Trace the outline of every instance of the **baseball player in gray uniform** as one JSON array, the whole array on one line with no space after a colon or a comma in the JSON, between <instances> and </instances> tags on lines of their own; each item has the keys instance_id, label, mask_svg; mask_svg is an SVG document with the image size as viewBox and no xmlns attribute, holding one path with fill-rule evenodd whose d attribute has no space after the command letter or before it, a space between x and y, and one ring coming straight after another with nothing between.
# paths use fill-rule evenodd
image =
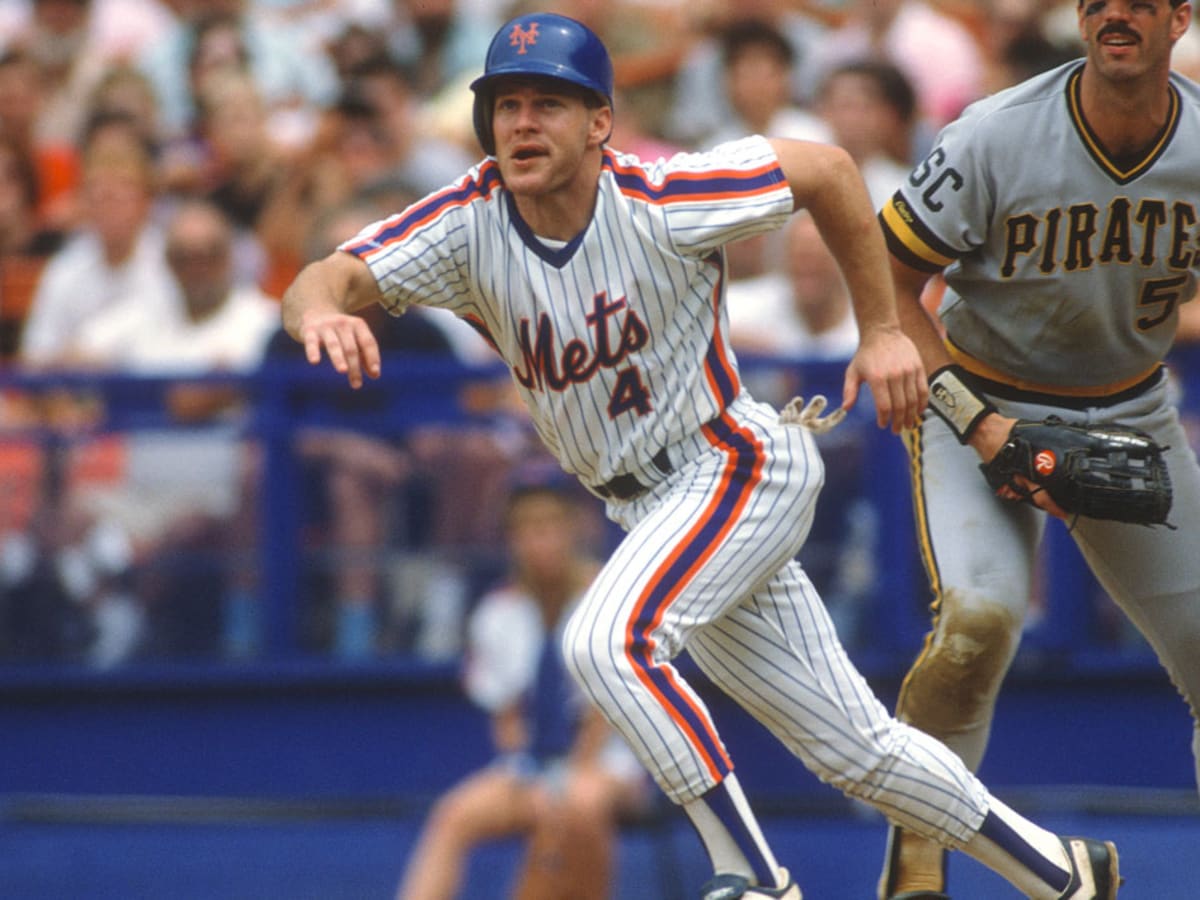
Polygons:
<instances>
[{"instance_id":1,"label":"baseball player in gray uniform","mask_svg":"<svg viewBox=\"0 0 1200 900\"><path fill-rule=\"evenodd\" d=\"M864 184L848 155L833 146L749 137L706 151L647 163L606 147L612 124L612 67L598 37L575 20L541 13L517 17L496 33L475 89L474 127L488 157L457 182L367 229L329 257L304 269L284 296L284 322L315 364L325 355L353 387L381 374L377 344L355 309L377 302L398 314L414 303L446 307L476 326L506 361L541 437L563 467L607 503L608 515L629 531L573 613L562 639L567 668L670 798L682 806L710 855L715 875L702 891L706 900L801 897L799 888L766 844L706 705L673 662L682 650L822 778L918 833L980 859L1032 898L1112 898L1120 882L1112 843L1053 835L999 803L945 745L890 717L846 656L825 609L795 558L810 526L824 471L811 432L828 427L818 404L793 408L799 428L744 392L727 338L725 242L780 226L798 206L808 208L845 274L853 296L862 343L847 368L842 407L853 405L863 384L872 391L880 427L914 428L928 394L917 348L900 332L885 248Z\"/></svg>"},{"instance_id":2,"label":"baseball player in gray uniform","mask_svg":"<svg viewBox=\"0 0 1200 900\"><path fill-rule=\"evenodd\" d=\"M982 759L1000 685L1017 648L1033 582L1035 555L1049 513L1062 514L1044 492L1033 495L1033 505L994 496L978 466L995 455L1016 420L1057 416L1071 423L1136 425L1166 447L1174 498L1169 529L1078 518L1070 532L1099 581L1147 639L1195 715L1200 712L1200 468L1168 398L1162 362L1174 339L1180 304L1194 297L1200 257L1200 87L1170 72L1171 48L1188 28L1193 8L1180 0L1081 0L1077 14L1087 56L978 102L939 136L931 153L880 212L893 259L901 318L931 374L931 413L909 434L918 539L935 597L933 629L901 688L897 715L949 744L974 770ZM893 829L880 886L880 898L945 898L944 852L926 839ZM948 286L939 307L940 330L917 298L930 274L944 270ZM1193 751L1200 756L1200 732L1193 732Z\"/></svg>"}]
</instances>

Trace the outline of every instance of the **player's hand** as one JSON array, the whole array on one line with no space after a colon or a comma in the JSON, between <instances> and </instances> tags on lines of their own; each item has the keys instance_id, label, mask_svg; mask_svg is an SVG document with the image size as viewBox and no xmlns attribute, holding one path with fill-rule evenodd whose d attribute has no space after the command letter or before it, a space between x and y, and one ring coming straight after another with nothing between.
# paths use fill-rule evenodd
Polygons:
<instances>
[{"instance_id":1,"label":"player's hand","mask_svg":"<svg viewBox=\"0 0 1200 900\"><path fill-rule=\"evenodd\" d=\"M359 316L338 312L311 311L303 313L298 337L303 344L307 360L312 364L319 364L324 350L336 371L346 376L351 387L356 389L362 386L365 375L373 379L381 376L381 359L378 344L367 323Z\"/></svg>"},{"instance_id":2,"label":"player's hand","mask_svg":"<svg viewBox=\"0 0 1200 900\"><path fill-rule=\"evenodd\" d=\"M913 342L897 327L876 327L861 334L859 347L847 368L844 383L842 408L848 410L853 406L863 383L870 388L875 403L878 427L889 428L897 434L904 429L915 427L927 403L928 385L920 356Z\"/></svg>"},{"instance_id":3,"label":"player's hand","mask_svg":"<svg viewBox=\"0 0 1200 900\"><path fill-rule=\"evenodd\" d=\"M982 419L971 434L967 441L976 451L982 461L987 462L994 458L1008 439L1010 432L1018 420L993 412ZM1019 487L1029 494L1031 503L1051 515L1064 520L1068 519L1068 513L1059 506L1043 488L1020 474L1013 476ZM1003 499L1015 501L1021 499L1017 492L1005 485L996 494Z\"/></svg>"},{"instance_id":4,"label":"player's hand","mask_svg":"<svg viewBox=\"0 0 1200 900\"><path fill-rule=\"evenodd\" d=\"M1030 502L1040 509L1055 517L1065 521L1069 518L1069 514L1056 503L1045 489L1023 476L1017 475L1013 477L1024 491L1028 492ZM998 495L1005 499L1014 500L1020 499L1017 493L1009 488L1004 488Z\"/></svg>"}]
</instances>

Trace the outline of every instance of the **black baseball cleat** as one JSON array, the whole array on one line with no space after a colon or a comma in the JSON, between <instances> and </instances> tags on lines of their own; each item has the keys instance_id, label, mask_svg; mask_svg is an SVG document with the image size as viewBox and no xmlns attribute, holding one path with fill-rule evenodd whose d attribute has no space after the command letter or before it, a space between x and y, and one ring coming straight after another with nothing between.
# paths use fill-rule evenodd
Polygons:
<instances>
[{"instance_id":1,"label":"black baseball cleat","mask_svg":"<svg viewBox=\"0 0 1200 900\"><path fill-rule=\"evenodd\" d=\"M1060 838L1072 864L1072 876L1069 885L1060 896L1060 900L1116 900L1119 887L1123 881L1119 874L1118 852L1112 842L1075 837Z\"/></svg>"},{"instance_id":2,"label":"black baseball cleat","mask_svg":"<svg viewBox=\"0 0 1200 900\"><path fill-rule=\"evenodd\" d=\"M779 874L786 883L783 888L768 888L751 884L747 878L733 874L718 874L703 886L700 900L766 900L771 897L775 900L803 900L801 891L785 869L781 869Z\"/></svg>"}]
</instances>

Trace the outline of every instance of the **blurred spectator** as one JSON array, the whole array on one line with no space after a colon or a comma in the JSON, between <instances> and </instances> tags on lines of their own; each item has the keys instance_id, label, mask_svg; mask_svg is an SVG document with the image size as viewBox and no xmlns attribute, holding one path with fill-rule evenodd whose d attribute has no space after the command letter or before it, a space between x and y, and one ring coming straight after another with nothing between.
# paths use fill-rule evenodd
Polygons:
<instances>
[{"instance_id":1,"label":"blurred spectator","mask_svg":"<svg viewBox=\"0 0 1200 900\"><path fill-rule=\"evenodd\" d=\"M166 263L162 231L153 219L156 191L153 151L135 122L122 116L101 116L91 123L83 140L81 201L83 224L50 259L39 280L21 339L19 357L27 365L61 365L70 363L81 324L125 297L142 297L147 305L164 304L171 291L172 277Z\"/></svg>"},{"instance_id":2,"label":"blurred spectator","mask_svg":"<svg viewBox=\"0 0 1200 900\"><path fill-rule=\"evenodd\" d=\"M251 0L267 26L288 33L291 41L305 54L318 55L331 52L331 47L351 29L375 35L385 35L394 0Z\"/></svg>"},{"instance_id":3,"label":"blurred spectator","mask_svg":"<svg viewBox=\"0 0 1200 900\"><path fill-rule=\"evenodd\" d=\"M847 287L835 259L822 238L811 215L802 212L794 217L786 229L785 259L791 297L790 316L784 317L791 324L780 351L815 360L848 360L858 347L858 332Z\"/></svg>"},{"instance_id":4,"label":"blurred spectator","mask_svg":"<svg viewBox=\"0 0 1200 900\"><path fill-rule=\"evenodd\" d=\"M1195 81L1200 81L1200 12L1193 7L1193 18L1189 28L1177 43L1173 55L1173 68L1180 73Z\"/></svg>"},{"instance_id":5,"label":"blurred spectator","mask_svg":"<svg viewBox=\"0 0 1200 900\"><path fill-rule=\"evenodd\" d=\"M838 265L822 239L811 216L800 210L788 223L783 232L784 241L778 261L756 282L731 281L729 289L730 339L738 353L795 357L811 360L848 360L858 346L858 334L847 288ZM761 395L769 401L785 402L798 387L790 382Z\"/></svg>"},{"instance_id":6,"label":"blurred spectator","mask_svg":"<svg viewBox=\"0 0 1200 900\"><path fill-rule=\"evenodd\" d=\"M790 291L784 266L782 235L757 235L730 243L726 248L728 278L727 299L730 322L730 339L739 354L770 354L782 351L779 328L787 329L781 322L792 318L790 307Z\"/></svg>"},{"instance_id":7,"label":"blurred spectator","mask_svg":"<svg viewBox=\"0 0 1200 900\"><path fill-rule=\"evenodd\" d=\"M72 501L86 521L124 535L129 543L136 601L146 608L146 632L137 642L145 652L163 655L207 655L215 651L222 625L227 651L245 653L243 624L254 612L246 607L254 602L254 510L246 487L251 470L235 416L242 394L234 385L174 383L163 398L178 427L133 430L124 439L124 475L115 485L83 485ZM208 202L193 200L180 204L169 221L165 253L174 280L166 304L158 297L130 293L110 308L80 324L76 349L82 364L108 372L167 377L249 372L256 369L279 317L278 303L252 286L235 282L233 264L233 229L225 214Z\"/></svg>"},{"instance_id":8,"label":"blurred spectator","mask_svg":"<svg viewBox=\"0 0 1200 900\"><path fill-rule=\"evenodd\" d=\"M380 130L386 152L386 167L381 177L364 185L359 189L377 195L382 191L405 192L422 196L454 182L476 159L476 155L465 153L460 147L422 133L418 117L418 101L410 71L385 57L374 57L355 67L351 72L343 102L348 106L360 104L362 114Z\"/></svg>"},{"instance_id":9,"label":"blurred spectator","mask_svg":"<svg viewBox=\"0 0 1200 900\"><path fill-rule=\"evenodd\" d=\"M38 135L38 120L44 105L45 95L38 66L30 56L18 49L0 52L0 132L19 146L35 163L39 187L37 215L43 225L54 229L74 226L75 209L73 196L79 177L78 155L75 145L68 142L48 140Z\"/></svg>"},{"instance_id":10,"label":"blurred spectator","mask_svg":"<svg viewBox=\"0 0 1200 900\"><path fill-rule=\"evenodd\" d=\"M267 123L273 139L287 147L305 143L312 135L315 110L332 102L337 92L337 75L327 54L304 53L286 30L273 27L256 13L250 0L192 0L179 4L180 15L167 34L144 51L137 61L159 92L159 108L164 129L171 136L187 136L195 122L197 97L194 89L212 69L247 68L258 87L267 111Z\"/></svg>"},{"instance_id":11,"label":"blurred spectator","mask_svg":"<svg viewBox=\"0 0 1200 900\"><path fill-rule=\"evenodd\" d=\"M668 158L687 149L681 145L660 136L661 128L652 130L646 128L637 114L623 115L614 119L612 132L608 141L608 146L619 152L632 154L645 162L652 162L661 158ZM614 108L624 109L624 96L618 88L614 92Z\"/></svg>"},{"instance_id":12,"label":"blurred spectator","mask_svg":"<svg viewBox=\"0 0 1200 900\"><path fill-rule=\"evenodd\" d=\"M342 660L366 660L387 646L430 649L447 639L431 635L443 626L425 616L420 593L438 581L444 588L442 613L455 631L460 627L464 600L457 600L451 576L426 552L424 568L409 570L417 583L406 598L390 598L388 569L397 552L420 550L430 540L431 511L401 436L322 426L300 430L296 447L304 473L306 551L318 551L330 563L305 569L307 615L315 642ZM452 354L451 343L437 323L423 311L417 316L390 317L381 308L364 311L387 359L395 359L397 354ZM320 214L307 241L306 259L320 259L381 216L378 204L360 198ZM302 359L300 347L277 325L265 357L270 361ZM336 400L341 411L371 414L381 400L369 393ZM405 605L401 622L388 623L388 610ZM385 623L407 634L386 637ZM458 649L457 634L450 639L450 649Z\"/></svg>"},{"instance_id":13,"label":"blurred spectator","mask_svg":"<svg viewBox=\"0 0 1200 900\"><path fill-rule=\"evenodd\" d=\"M957 116L967 104L982 96L984 84L980 49L973 35L959 20L943 13L926 0L850 0L846 23L831 31L821 42L816 55L821 76L842 63L869 58L892 62L907 75L916 90L919 117L924 130L915 137L923 144L943 125ZM919 150L912 155L919 156L924 154Z\"/></svg>"},{"instance_id":14,"label":"blurred spectator","mask_svg":"<svg viewBox=\"0 0 1200 900\"><path fill-rule=\"evenodd\" d=\"M384 30L356 23L347 23L345 28L331 38L328 44L328 52L337 73L340 85L344 87L350 80L355 70L361 66L381 57L390 59L387 36Z\"/></svg>"},{"instance_id":15,"label":"blurred spectator","mask_svg":"<svg viewBox=\"0 0 1200 900\"><path fill-rule=\"evenodd\" d=\"M369 186L383 182L388 171L390 153L385 132L373 108L354 92L346 91L332 109L323 110L315 138L282 169L279 183L261 214L259 234L270 260L271 284L285 284L298 273L305 260L305 249L315 223L324 213L360 199L367 200ZM399 209L406 205L411 195L405 195L393 208Z\"/></svg>"},{"instance_id":16,"label":"blurred spectator","mask_svg":"<svg viewBox=\"0 0 1200 900\"><path fill-rule=\"evenodd\" d=\"M847 150L857 163L876 207L881 207L908 175L912 167L913 130L916 117L916 97L911 83L898 67L884 61L866 60L847 63L834 68L822 83L817 104L818 111L831 130L833 142Z\"/></svg>"},{"instance_id":17,"label":"blurred spectator","mask_svg":"<svg viewBox=\"0 0 1200 900\"><path fill-rule=\"evenodd\" d=\"M72 0L78 5L87 9L86 35L83 39L90 51L97 53L109 62L128 61L144 48L162 36L170 25L172 18L171 7L186 0ZM40 0L5 0L0 6L0 52L19 43L36 27L37 20L47 15L34 13ZM69 19L75 15L69 10L64 16ZM64 17L63 13L57 11L50 14ZM55 28L63 30L59 23Z\"/></svg>"},{"instance_id":18,"label":"blurred spectator","mask_svg":"<svg viewBox=\"0 0 1200 900\"><path fill-rule=\"evenodd\" d=\"M997 58L989 71L988 92L994 92L1017 84L1076 58L1080 55L1070 48L1051 43L1038 35L1023 35L1003 47L1003 55Z\"/></svg>"},{"instance_id":19,"label":"blurred spectator","mask_svg":"<svg viewBox=\"0 0 1200 900\"><path fill-rule=\"evenodd\" d=\"M384 37L383 54L408 72L410 87L417 103L415 128L426 138L435 138L453 145L475 159L479 151L472 125L473 94L469 88L493 34L505 17L503 0L391 0L391 13L386 26L375 30ZM350 73L356 56L359 63L378 54L368 54L369 42L352 30L344 36L351 42L348 47L340 40L335 42L331 51L343 73Z\"/></svg>"},{"instance_id":20,"label":"blurred spectator","mask_svg":"<svg viewBox=\"0 0 1200 900\"><path fill-rule=\"evenodd\" d=\"M50 257L38 277L20 335L17 359L22 365L39 368L68 366L79 358L76 343L82 324L137 290L163 304L172 280L164 261L162 236L150 220L155 196L152 152L134 123L121 117L101 117L92 122L83 139L82 223ZM126 562L122 544L101 530L90 530L75 520L66 498L78 478L110 474L112 458L104 441L78 447L55 439L31 450L32 471L37 473L31 503L36 512L5 539L8 560L18 560L4 575L13 596L24 597L30 614L23 618L35 635L19 645L49 655L94 653L94 658L110 659L127 651L123 637L96 636L78 620L86 601L98 598L105 579L119 576ZM73 392L51 391L26 400L22 414L42 424L68 428L95 415L94 402ZM94 615L111 626L106 634L128 633L134 607L115 594L110 604L95 603Z\"/></svg>"},{"instance_id":21,"label":"blurred spectator","mask_svg":"<svg viewBox=\"0 0 1200 900\"><path fill-rule=\"evenodd\" d=\"M95 88L88 104L91 117L106 116L122 116L132 120L148 143L157 145L161 138L157 96L153 86L142 72L129 63L119 63L108 67Z\"/></svg>"},{"instance_id":22,"label":"blurred spectator","mask_svg":"<svg viewBox=\"0 0 1200 900\"><path fill-rule=\"evenodd\" d=\"M244 69L232 68L212 71L202 82L198 96L198 115L187 156L166 154L174 192L206 198L218 206L235 226L235 266L238 279L271 286L267 254L259 231L265 211L282 182L288 154L272 139L268 128L267 111L255 81Z\"/></svg>"},{"instance_id":23,"label":"blurred spectator","mask_svg":"<svg viewBox=\"0 0 1200 900\"><path fill-rule=\"evenodd\" d=\"M76 144L91 113L91 97L109 67L131 58L159 34L168 20L159 4L150 0L28 0L12 33L6 38L0 34L0 48L19 49L37 65L43 100L36 127L40 143Z\"/></svg>"},{"instance_id":24,"label":"blurred spectator","mask_svg":"<svg viewBox=\"0 0 1200 900\"><path fill-rule=\"evenodd\" d=\"M236 423L237 393L230 384L173 385L163 393L149 385L111 387L112 414L135 414L139 404L163 405L178 426L92 438L88 433L50 443L40 465L44 487L37 512L23 533L9 533L4 543L5 581L27 610L51 610L59 621L40 624L36 644L46 655L78 657L94 665L109 666L141 654L208 655L216 651L221 627L221 599L227 590L248 591L252 585L253 510L242 503L246 469ZM171 220L163 254L170 262L169 282L148 294L126 293L76 320L69 353L51 360L102 373L175 376L252 369L279 317L278 304L250 289L233 286L230 275L231 226L210 204L184 203ZM132 292L145 287L145 282L130 281Z\"/></svg>"},{"instance_id":25,"label":"blurred spectator","mask_svg":"<svg viewBox=\"0 0 1200 900\"><path fill-rule=\"evenodd\" d=\"M733 114L707 138L707 143L714 144L752 134L827 142L831 139L830 130L822 120L793 101L790 78L795 64L795 54L788 40L781 31L766 21L741 18L729 24L721 34L722 68L725 89Z\"/></svg>"},{"instance_id":26,"label":"blurred spectator","mask_svg":"<svg viewBox=\"0 0 1200 900\"><path fill-rule=\"evenodd\" d=\"M47 480L56 476L46 468L46 456L36 441L7 435L0 443L0 658L28 657L45 659L62 656L85 639L75 626L83 624L63 593L43 597L38 588L50 580L46 566L40 573L26 567L33 563L39 533L47 535L55 527L53 511L45 506ZM36 212L39 186L35 165L24 145L0 133L0 369L14 357L22 325L38 279L47 259L61 243L61 234L40 228ZM0 389L0 425L18 427L30 423L36 410L20 391Z\"/></svg>"},{"instance_id":27,"label":"blurred spectator","mask_svg":"<svg viewBox=\"0 0 1200 900\"><path fill-rule=\"evenodd\" d=\"M802 106L810 102L816 84L815 51L827 30L829 20L814 3L779 0L713 0L686 4L682 11L689 26L689 42L676 78L674 97L663 136L692 148L711 143L709 136L734 116L722 73L722 36L728 26L741 19L767 22L785 36L795 55L791 69L789 101Z\"/></svg>"},{"instance_id":28,"label":"blurred spectator","mask_svg":"<svg viewBox=\"0 0 1200 900\"><path fill-rule=\"evenodd\" d=\"M464 14L462 0L392 0L393 15L385 30L389 35L389 54L413 72L415 89L421 98L430 98L476 70L485 56L487 47L501 20L484 9L476 9L473 15Z\"/></svg>"},{"instance_id":29,"label":"blurred spectator","mask_svg":"<svg viewBox=\"0 0 1200 900\"><path fill-rule=\"evenodd\" d=\"M82 363L126 367L134 371L161 373L165 368L187 371L243 371L258 364L264 345L264 330L274 331L279 313L278 303L252 285L237 281L233 265L234 225L224 211L209 200L192 199L181 202L171 213L167 226L164 253L172 278L165 301L132 293L77 325L76 351ZM200 408L188 408L204 417L203 403Z\"/></svg>"},{"instance_id":30,"label":"blurred spectator","mask_svg":"<svg viewBox=\"0 0 1200 900\"><path fill-rule=\"evenodd\" d=\"M15 355L22 326L30 305L36 285L47 260L61 245L62 233L41 227L38 215L39 185L35 162L22 145L0 133L0 362L7 361Z\"/></svg>"},{"instance_id":31,"label":"blurred spectator","mask_svg":"<svg viewBox=\"0 0 1200 900\"><path fill-rule=\"evenodd\" d=\"M574 603L582 596L599 566L580 541L581 498L555 468L552 473L518 479L508 501L504 529L512 567L508 581L486 593L471 616L463 686L471 699L490 714L497 757L491 765L468 776L437 802L411 855L397 900L440 900L458 895L469 855L480 843L521 836L528 842L517 885L508 896L608 900L612 891L612 857L617 817L645 803L647 779L630 750L609 729L567 676L561 658L561 630Z\"/></svg>"},{"instance_id":32,"label":"blurred spectator","mask_svg":"<svg viewBox=\"0 0 1200 900\"><path fill-rule=\"evenodd\" d=\"M1053 39L1046 24L1047 15L1053 7L1042 0L987 0L982 5L981 40L982 56L985 67L985 91L992 93L1016 84L1055 66L1082 55L1083 47L1076 31L1069 40Z\"/></svg>"},{"instance_id":33,"label":"blurred spectator","mask_svg":"<svg viewBox=\"0 0 1200 900\"><path fill-rule=\"evenodd\" d=\"M319 130L306 151L293 157L281 172L277 190L272 193L260 219L259 234L270 257L273 273L270 284L285 284L299 271L305 242L320 214L359 199L368 199L390 212L400 210L415 198L452 182L463 174L476 157L447 142L425 134L418 119L418 104L405 70L389 60L377 57L360 64L352 73L336 105L322 114Z\"/></svg>"}]
</instances>

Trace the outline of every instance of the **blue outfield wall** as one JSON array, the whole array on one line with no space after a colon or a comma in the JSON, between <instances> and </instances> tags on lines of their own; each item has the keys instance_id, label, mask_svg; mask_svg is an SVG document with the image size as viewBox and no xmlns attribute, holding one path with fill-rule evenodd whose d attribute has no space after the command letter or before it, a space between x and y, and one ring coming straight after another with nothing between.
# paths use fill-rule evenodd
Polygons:
<instances>
[{"instance_id":1,"label":"blue outfield wall","mask_svg":"<svg viewBox=\"0 0 1200 900\"><path fill-rule=\"evenodd\" d=\"M384 665L349 668L283 664L256 666L252 670L137 672L80 678L6 678L0 694L0 793L11 802L37 795L153 795L301 800L331 811L342 805L404 809L428 803L429 798L490 757L485 718L464 699L451 672ZM1002 697L983 775L992 787L1093 786L1114 790L1188 791L1193 784L1189 720L1183 703L1162 674L1139 665L1135 670L1061 676L1015 673ZM801 809L837 808L837 794L818 782L757 723L706 684L705 693L749 793L772 807ZM886 703L893 699L896 680L891 675L869 679Z\"/></svg>"}]
</instances>

